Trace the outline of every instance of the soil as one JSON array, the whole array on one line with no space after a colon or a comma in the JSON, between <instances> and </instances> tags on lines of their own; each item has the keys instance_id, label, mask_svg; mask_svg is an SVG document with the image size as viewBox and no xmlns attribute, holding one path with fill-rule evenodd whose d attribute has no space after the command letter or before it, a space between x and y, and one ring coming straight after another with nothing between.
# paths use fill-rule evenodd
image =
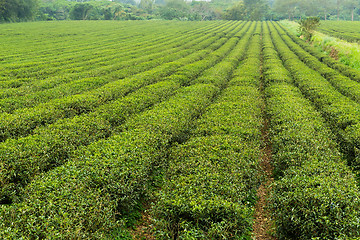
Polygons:
<instances>
[{"instance_id":1,"label":"soil","mask_svg":"<svg viewBox=\"0 0 360 240\"><path fill-rule=\"evenodd\" d=\"M155 240L155 238L153 234L153 227L151 217L149 213L145 210L146 211L142 212L142 217L140 221L139 219L139 222L131 232L130 232L134 240ZM148 209L150 208L150 205L149 205L145 208Z\"/></svg>"},{"instance_id":2,"label":"soil","mask_svg":"<svg viewBox=\"0 0 360 240\"><path fill-rule=\"evenodd\" d=\"M265 144L264 148L261 150L262 154L261 165L265 175L265 179L259 188L258 187L257 195L259 199L255 207L255 219L253 227L253 239L260 240L278 240L273 235L274 230L273 229L274 226L269 213L266 208L267 200L268 195L269 197L270 187L271 183L275 180L271 177L272 175L272 171L273 169L271 163L271 145L268 138L268 119L265 119L264 126L262 132L263 140Z\"/></svg>"},{"instance_id":3,"label":"soil","mask_svg":"<svg viewBox=\"0 0 360 240\"><path fill-rule=\"evenodd\" d=\"M337 50L333 47L329 47L331 48L330 54L329 52L329 56L336 60L339 60L339 54Z\"/></svg>"}]
</instances>

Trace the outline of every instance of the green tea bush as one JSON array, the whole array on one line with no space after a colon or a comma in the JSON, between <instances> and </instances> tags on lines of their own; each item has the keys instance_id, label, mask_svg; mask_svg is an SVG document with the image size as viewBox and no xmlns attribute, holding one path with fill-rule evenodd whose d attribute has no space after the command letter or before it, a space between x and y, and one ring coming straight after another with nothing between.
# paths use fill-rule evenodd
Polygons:
<instances>
[{"instance_id":1,"label":"green tea bush","mask_svg":"<svg viewBox=\"0 0 360 240\"><path fill-rule=\"evenodd\" d=\"M312 46L307 44L288 31L285 30L287 29L282 28L283 31L286 31L286 33L291 39L305 50L315 57L321 62L325 63L326 64L330 67L337 70L344 75L358 82L360 82L360 73L359 71L348 66L336 60L322 52L318 50ZM280 25L277 26L281 27Z\"/></svg>"},{"instance_id":2,"label":"green tea bush","mask_svg":"<svg viewBox=\"0 0 360 240\"><path fill-rule=\"evenodd\" d=\"M164 184L158 195L158 200L152 210L155 217L156 237L160 239L170 239L174 238L185 239L233 239L248 238L251 232L253 211L253 207L256 197L256 190L260 183L260 168L258 160L260 154L261 134L260 130L262 123L259 92L255 86L249 87L257 83L252 77L248 78L249 83L245 84L245 75L242 81L237 81L238 75L229 81L230 87L225 88L216 102L209 106L204 114L197 120L196 125L189 140L173 147L170 153L170 160ZM246 59L251 57L260 58L260 43L256 37L250 38L251 34L246 34L230 56L213 68L224 67L225 75L218 74L216 78L209 79L213 82L225 82L219 86L227 86L228 76L234 69L228 59L235 65L234 59L241 59L241 54ZM206 81L207 74L205 74L202 81ZM257 70L258 79L261 73ZM239 65L245 69L247 66Z\"/></svg>"},{"instance_id":3,"label":"green tea bush","mask_svg":"<svg viewBox=\"0 0 360 240\"><path fill-rule=\"evenodd\" d=\"M122 226L126 223L126 216L137 209L141 200L145 198L150 194L152 175L156 169L163 165L167 146L172 141L183 134L197 115L209 104L213 96L218 91L215 87L208 85L196 85L180 90L174 97L158 105L153 109L139 115L127 123L127 130L106 140L101 140L79 151L72 160L40 177L27 186L21 197L22 201L2 209L0 216L0 236L5 239L10 237L51 238L57 237L74 239L79 238L85 238L102 239L117 227Z\"/></svg>"},{"instance_id":4,"label":"green tea bush","mask_svg":"<svg viewBox=\"0 0 360 240\"><path fill-rule=\"evenodd\" d=\"M286 77L281 76L278 81L275 74L268 74L264 72L264 76L275 78L267 80L268 84L266 91L268 107L267 111L271 119L271 124L270 128L272 145L274 153L273 158L276 180L271 188L270 207L276 228L276 232L280 239L344 239L357 236L360 229L359 200L360 193L356 184L355 178L349 168L341 157L337 143L321 114L313 107L313 103L303 97L298 88L292 86L291 73L302 90L303 83L314 84L317 78L312 77L311 72L302 65L293 65L296 61L296 56L289 54L290 50L284 46L279 35L275 31L271 31L271 35L274 45L270 42L270 31L267 30L263 40L267 43L267 51L264 51L264 69L270 69L267 64L277 64L277 68L288 68L287 82L282 80ZM312 85L308 92L324 91L324 96L332 96L332 94L326 94L326 88L316 88ZM274 54L275 50L274 46L284 61L284 66L281 61L267 61L271 57L280 59ZM322 104L326 104L326 100L320 100ZM272 52L268 56L267 52Z\"/></svg>"},{"instance_id":5,"label":"green tea bush","mask_svg":"<svg viewBox=\"0 0 360 240\"><path fill-rule=\"evenodd\" d=\"M324 77L343 94L356 101L360 103L360 83L353 80L343 75L336 70L332 69L326 64L320 62L317 58L306 51L300 46L295 43L288 35L282 34L282 38L292 51L308 66L313 69L319 73ZM277 28L281 32L285 32L281 28Z\"/></svg>"},{"instance_id":6,"label":"green tea bush","mask_svg":"<svg viewBox=\"0 0 360 240\"><path fill-rule=\"evenodd\" d=\"M159 83L145 87L129 95L110 104L106 104L95 111L87 115L77 116L71 119L64 119L50 125L35 130L33 135L17 139L10 139L0 144L0 159L3 159L3 164L0 176L1 182L0 202L10 201L15 197L20 196L21 189L42 172L46 172L53 168L64 164L79 147L88 145L101 139L106 138L120 131L119 127L129 118L135 114L145 110L157 102L164 100L175 92L180 86L173 82L159 82Z\"/></svg>"},{"instance_id":7,"label":"green tea bush","mask_svg":"<svg viewBox=\"0 0 360 240\"><path fill-rule=\"evenodd\" d=\"M318 161L314 160L305 163L299 168L292 168L288 169L281 180L277 181L273 187L272 204L275 222L280 237L286 239L345 239L358 236L360 228L360 220L359 211L360 202L359 193L354 176L350 172L346 165L331 161Z\"/></svg>"},{"instance_id":8,"label":"green tea bush","mask_svg":"<svg viewBox=\"0 0 360 240\"><path fill-rule=\"evenodd\" d=\"M180 87L181 81L177 83L173 82L160 82L156 84L143 87L138 91L116 101L98 107L95 111L81 116L77 116L73 119L68 119L60 120L53 124L35 130L33 135L17 140L11 140L0 145L0 150L3 149L4 163L4 170L1 175L2 182L1 201L6 202L10 201L20 195L21 189L25 185L39 174L47 171L66 162L77 148L81 146L85 146L95 141L109 136L120 130L119 127L124 121L132 115L142 111L156 102L173 94L174 90ZM174 66L188 64L197 60L199 65L204 62L214 64L217 59L223 57L233 48L236 41L230 41L208 56L209 51L199 51L189 55L183 59L167 64L170 68ZM201 44L204 48L212 43L216 39L212 38ZM187 76L187 82L191 82L191 76ZM208 58L214 59L213 63L206 60ZM21 151L18 150L15 146L21 146ZM202 69L197 69L200 71L193 73L200 74ZM200 60L203 56L206 59Z\"/></svg>"},{"instance_id":9,"label":"green tea bush","mask_svg":"<svg viewBox=\"0 0 360 240\"><path fill-rule=\"evenodd\" d=\"M198 47L216 49L220 47L227 39L222 39L218 41L219 35L204 41L198 39L194 41L199 45L193 49L186 49L192 46L187 44L180 46L183 50L163 57L158 59L152 63L154 68L140 73L135 76L120 80L116 80L101 87L84 93L53 100L47 103L40 104L32 108L26 108L17 110L11 115L2 112L2 120L0 120L0 142L8 138L14 138L28 135L38 126L54 123L57 119L72 117L76 115L89 112L100 105L123 96L145 85L153 83L160 80L174 72L178 67L186 65L204 56L195 52ZM239 23L229 28L234 35L244 25ZM216 30L222 30L226 32L226 28L214 29ZM117 74L113 73L112 77L117 79Z\"/></svg>"},{"instance_id":10,"label":"green tea bush","mask_svg":"<svg viewBox=\"0 0 360 240\"><path fill-rule=\"evenodd\" d=\"M354 42L360 42L360 38L359 25L358 21L338 21L330 22L324 21L319 28L319 31L328 35L343 39L347 41Z\"/></svg>"},{"instance_id":11,"label":"green tea bush","mask_svg":"<svg viewBox=\"0 0 360 240\"><path fill-rule=\"evenodd\" d=\"M274 37L274 42L280 54L285 66L286 66L293 76L296 84L306 96L308 98L321 110L322 114L330 124L332 128L336 130L340 139L342 149L346 151L349 163L358 169L356 162L359 157L357 149L359 149L360 143L356 141L360 138L354 136L358 133L351 130L347 131L346 129L353 129L353 126L359 123L360 121L359 103L355 102L343 95L333 86L317 72L305 65L287 46L280 38ZM345 134L352 132L351 137Z\"/></svg>"},{"instance_id":12,"label":"green tea bush","mask_svg":"<svg viewBox=\"0 0 360 240\"><path fill-rule=\"evenodd\" d=\"M161 239L184 238L189 237L203 239L220 239L224 238L233 239L240 236L250 234L252 223L253 206L255 198L255 189L259 185L257 160L259 152L259 148L244 143L242 139L232 135L216 135L205 137L196 137L184 144L177 147L172 151L166 184L161 190L158 196L159 200L153 210L156 214L157 235Z\"/></svg>"}]
</instances>

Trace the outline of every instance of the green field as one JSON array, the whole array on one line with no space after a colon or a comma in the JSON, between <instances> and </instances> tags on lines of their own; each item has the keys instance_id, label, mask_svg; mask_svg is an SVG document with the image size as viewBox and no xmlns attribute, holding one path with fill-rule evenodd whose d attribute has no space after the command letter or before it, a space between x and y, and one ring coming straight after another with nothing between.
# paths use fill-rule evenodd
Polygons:
<instances>
[{"instance_id":1,"label":"green field","mask_svg":"<svg viewBox=\"0 0 360 240\"><path fill-rule=\"evenodd\" d=\"M360 160L360 72L342 64L313 48L275 22L210 21L206 22L144 21L113 22L109 21L68 21L8 24L0 24L0 239L131 239L134 230L144 216L148 216L152 239L252 239L258 188L269 178L263 166L265 149L269 149L273 180L267 206L273 220L273 233L280 239L354 239L360 236L360 201L359 182Z\"/></svg>"},{"instance_id":2,"label":"green field","mask_svg":"<svg viewBox=\"0 0 360 240\"><path fill-rule=\"evenodd\" d=\"M358 21L353 21L355 22L349 21L322 21L320 27L317 29L321 32L325 34L345 40L351 42L356 42L360 43L360 22Z\"/></svg>"}]
</instances>

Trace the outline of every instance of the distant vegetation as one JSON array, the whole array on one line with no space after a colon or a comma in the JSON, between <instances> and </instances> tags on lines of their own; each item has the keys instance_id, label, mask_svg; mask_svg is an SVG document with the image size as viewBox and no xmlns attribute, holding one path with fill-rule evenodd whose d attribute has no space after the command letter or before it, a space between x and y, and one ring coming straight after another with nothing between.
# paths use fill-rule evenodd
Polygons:
<instances>
[{"instance_id":1,"label":"distant vegetation","mask_svg":"<svg viewBox=\"0 0 360 240\"><path fill-rule=\"evenodd\" d=\"M325 34L342 39L343 39L350 42L356 42L360 43L360 23L358 22L348 22L340 21L338 22L322 22L319 28L319 31Z\"/></svg>"},{"instance_id":2,"label":"distant vegetation","mask_svg":"<svg viewBox=\"0 0 360 240\"><path fill-rule=\"evenodd\" d=\"M277 0L216 0L208 1L164 0L55 0L0 0L0 21L5 22L10 22L34 20L42 21L55 20L145 20L149 19L182 20L215 20L219 19L234 20L261 20L300 19L310 16L315 16L325 20L359 20L360 8L360 0Z\"/></svg>"}]
</instances>

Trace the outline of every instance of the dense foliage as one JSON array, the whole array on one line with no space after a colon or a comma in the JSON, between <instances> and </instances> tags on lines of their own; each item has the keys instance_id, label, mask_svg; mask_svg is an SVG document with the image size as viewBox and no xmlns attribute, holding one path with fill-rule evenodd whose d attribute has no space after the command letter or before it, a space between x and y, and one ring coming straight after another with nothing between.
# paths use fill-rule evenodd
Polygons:
<instances>
[{"instance_id":1,"label":"dense foliage","mask_svg":"<svg viewBox=\"0 0 360 240\"><path fill-rule=\"evenodd\" d=\"M227 9L224 15L224 18L230 20L248 20L253 21L269 19L270 18L269 13L270 15L270 11L268 3L264 0L243 0L232 6L231 8Z\"/></svg>"},{"instance_id":2,"label":"dense foliage","mask_svg":"<svg viewBox=\"0 0 360 240\"><path fill-rule=\"evenodd\" d=\"M260 183L261 177L258 157L260 153L261 134L260 129L262 124L260 104L258 100L260 96L259 89L255 86L259 83L260 73L260 38L261 24L252 24L251 29L243 28L239 34L242 38L237 43L233 51L218 64L206 71L196 82L215 84L225 89L220 93L218 99L212 104L195 124L195 128L189 133L189 139L185 142L174 146L170 151L170 161L163 188L159 194L159 200L154 209L157 228L156 236L160 239L172 239L177 236L181 239L226 239L250 237L252 224L253 208L256 197L256 189ZM244 60L238 69L239 60Z\"/></svg>"},{"instance_id":3,"label":"dense foliage","mask_svg":"<svg viewBox=\"0 0 360 240\"><path fill-rule=\"evenodd\" d=\"M276 17L292 19L300 19L307 16L315 16L319 17L324 20L339 20L340 18L343 20L359 20L360 8L360 0L295 0L275 0L273 7Z\"/></svg>"},{"instance_id":4,"label":"dense foliage","mask_svg":"<svg viewBox=\"0 0 360 240\"><path fill-rule=\"evenodd\" d=\"M310 239L314 238L327 239L339 239L349 237L357 237L360 228L359 221L359 191L354 176L340 153L340 147L328 126L328 120L322 117L322 111L318 112L314 104L327 105L325 99L308 97L307 93L323 92L322 97L334 95L336 91L319 87L318 83L321 77L306 66L321 65L317 60L310 61L311 56L301 61L300 53L305 51L288 38L280 28L271 25L267 31L272 32L264 40L267 47L264 56L265 75L270 84L267 90L268 102L268 111L271 121L271 136L274 155L274 165L276 181L272 189L271 206L279 237L286 239ZM288 48L287 44L297 48L295 52ZM303 85L313 85L310 89Z\"/></svg>"},{"instance_id":5,"label":"dense foliage","mask_svg":"<svg viewBox=\"0 0 360 240\"><path fill-rule=\"evenodd\" d=\"M0 3L0 22L3 21L14 21L25 20L29 20L33 19L37 9L37 5L38 1L36 0L1 0Z\"/></svg>"},{"instance_id":6,"label":"dense foliage","mask_svg":"<svg viewBox=\"0 0 360 240\"><path fill-rule=\"evenodd\" d=\"M300 33L306 40L311 41L313 34L315 30L320 24L320 19L317 17L309 17L305 19L302 19L299 23L299 31Z\"/></svg>"},{"instance_id":7,"label":"dense foliage","mask_svg":"<svg viewBox=\"0 0 360 240\"><path fill-rule=\"evenodd\" d=\"M237 20L275 20L287 18L290 19L300 19L310 16L316 16L322 19L359 20L360 8L360 0L277 0L216 0L208 1L162 0L92 0L0 0L0 21L10 22L15 21L40 20L137 20L153 19L180 20L214 20L218 19Z\"/></svg>"},{"instance_id":8,"label":"dense foliage","mask_svg":"<svg viewBox=\"0 0 360 240\"><path fill-rule=\"evenodd\" d=\"M265 144L270 144L274 179L269 200L276 235L281 239L349 239L359 237L360 227L360 193L356 176L360 171L360 72L342 64L315 49L275 22L237 21L185 22L175 21L133 21L125 22L103 21L66 21L13 24L10 29L8 24L0 25L0 150L0 239L118 239L131 238L129 232L140 217L144 207L148 209L155 239L251 239L257 188L264 180L261 158Z\"/></svg>"}]
</instances>

